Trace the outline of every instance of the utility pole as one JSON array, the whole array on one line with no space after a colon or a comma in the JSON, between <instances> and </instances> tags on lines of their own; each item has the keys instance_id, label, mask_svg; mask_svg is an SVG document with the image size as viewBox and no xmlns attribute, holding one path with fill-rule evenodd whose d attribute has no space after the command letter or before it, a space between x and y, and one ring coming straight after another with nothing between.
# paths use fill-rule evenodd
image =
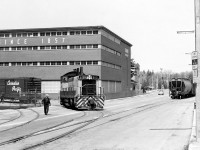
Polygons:
<instances>
[{"instance_id":1,"label":"utility pole","mask_svg":"<svg viewBox=\"0 0 200 150\"><path fill-rule=\"evenodd\" d=\"M200 0L193 0L195 1L194 3L195 7L194 7L195 9L195 13L194 11L195 15L195 51L197 51L197 53L198 63L200 62L199 54L200 52ZM198 75L199 71L200 73L200 68L199 64L197 64L197 77L196 84L197 82L196 95L195 99L196 101L196 132L197 140L199 143L200 137L200 75Z\"/></svg>"},{"instance_id":2,"label":"utility pole","mask_svg":"<svg viewBox=\"0 0 200 150\"><path fill-rule=\"evenodd\" d=\"M161 89L163 89L163 77L162 72L163 68L160 68L161 72Z\"/></svg>"}]
</instances>

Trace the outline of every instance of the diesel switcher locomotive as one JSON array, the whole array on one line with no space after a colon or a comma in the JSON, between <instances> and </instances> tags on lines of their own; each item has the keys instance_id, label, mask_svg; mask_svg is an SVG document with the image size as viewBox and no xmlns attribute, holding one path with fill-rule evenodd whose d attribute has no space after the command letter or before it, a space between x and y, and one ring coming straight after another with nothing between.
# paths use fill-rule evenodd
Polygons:
<instances>
[{"instance_id":1,"label":"diesel switcher locomotive","mask_svg":"<svg viewBox=\"0 0 200 150\"><path fill-rule=\"evenodd\" d=\"M65 106L68 107L78 109L86 109L90 110L99 109L103 109L105 97L103 93L103 88L102 88L100 83L99 76L95 75L91 75L89 74L87 75L83 73L83 69L81 66L80 69L78 68L71 72L64 74L66 75L61 76L61 83L60 100L60 104Z\"/></svg>"}]
</instances>

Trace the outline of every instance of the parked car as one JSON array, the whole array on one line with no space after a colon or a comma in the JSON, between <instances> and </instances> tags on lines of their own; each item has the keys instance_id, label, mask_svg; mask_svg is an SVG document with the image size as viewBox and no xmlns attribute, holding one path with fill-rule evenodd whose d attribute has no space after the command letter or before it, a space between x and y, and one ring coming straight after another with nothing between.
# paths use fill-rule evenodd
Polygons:
<instances>
[{"instance_id":1,"label":"parked car","mask_svg":"<svg viewBox=\"0 0 200 150\"><path fill-rule=\"evenodd\" d=\"M163 90L159 90L158 95L164 95L164 91Z\"/></svg>"}]
</instances>

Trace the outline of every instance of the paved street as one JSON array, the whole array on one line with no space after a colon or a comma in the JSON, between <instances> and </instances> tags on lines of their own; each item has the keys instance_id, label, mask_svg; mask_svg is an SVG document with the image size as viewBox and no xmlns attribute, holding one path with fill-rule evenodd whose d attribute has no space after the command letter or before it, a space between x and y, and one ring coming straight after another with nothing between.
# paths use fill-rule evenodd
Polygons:
<instances>
[{"instance_id":1,"label":"paved street","mask_svg":"<svg viewBox=\"0 0 200 150\"><path fill-rule=\"evenodd\" d=\"M167 90L164 95L158 95L157 91L144 95L120 99L111 100L105 101L105 106L103 111L76 111L65 108L59 105L58 101L54 101L51 106L49 115L45 116L43 112L43 108L39 107L27 109L11 110L0 110L0 149L12 150L15 149L45 149L50 150L57 149L78 150L111 149L117 150L121 149L136 150L182 150L187 147L190 137L192 125L194 98L178 100L170 100Z\"/></svg>"}]
</instances>

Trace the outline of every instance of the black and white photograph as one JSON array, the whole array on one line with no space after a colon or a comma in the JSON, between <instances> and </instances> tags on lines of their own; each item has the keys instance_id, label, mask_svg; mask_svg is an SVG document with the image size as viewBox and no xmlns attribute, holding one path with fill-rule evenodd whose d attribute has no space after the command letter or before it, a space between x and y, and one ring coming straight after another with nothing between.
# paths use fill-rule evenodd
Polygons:
<instances>
[{"instance_id":1,"label":"black and white photograph","mask_svg":"<svg viewBox=\"0 0 200 150\"><path fill-rule=\"evenodd\" d=\"M0 142L0 150L200 150L200 65L197 65L200 61L200 0L78 0L0 0L0 7Z\"/></svg>"}]
</instances>

